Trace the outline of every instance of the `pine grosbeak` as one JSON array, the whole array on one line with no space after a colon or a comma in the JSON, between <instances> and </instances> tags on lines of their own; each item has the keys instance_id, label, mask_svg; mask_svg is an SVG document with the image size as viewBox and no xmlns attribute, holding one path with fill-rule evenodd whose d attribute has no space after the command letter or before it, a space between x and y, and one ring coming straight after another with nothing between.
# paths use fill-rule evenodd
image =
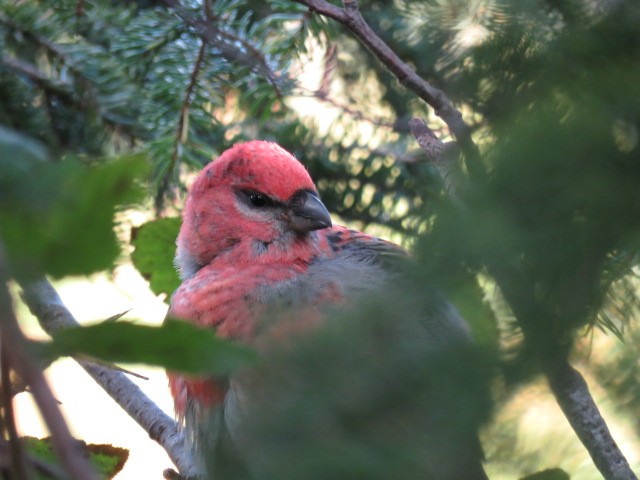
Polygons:
<instances>
[{"instance_id":1,"label":"pine grosbeak","mask_svg":"<svg viewBox=\"0 0 640 480\"><path fill-rule=\"evenodd\" d=\"M274 304L292 305L295 314L279 324L279 330L270 334L283 336L311 328L323 320L323 305L343 303L359 292L376 289L384 284L386 272L380 259L388 255L404 255L403 250L396 245L360 232L334 225L306 169L289 153L273 143L261 140L234 145L202 170L191 187L183 215L183 222L177 241L176 262L183 282L172 298L168 316L191 321L198 325L215 328L219 336L254 344L263 314ZM184 419L187 431L198 438L199 425L212 410L220 414L219 429L224 430L233 422L226 415L239 408L229 400L237 401L242 394L234 390L234 380L190 378L169 372L169 381L177 415Z\"/></svg>"}]
</instances>

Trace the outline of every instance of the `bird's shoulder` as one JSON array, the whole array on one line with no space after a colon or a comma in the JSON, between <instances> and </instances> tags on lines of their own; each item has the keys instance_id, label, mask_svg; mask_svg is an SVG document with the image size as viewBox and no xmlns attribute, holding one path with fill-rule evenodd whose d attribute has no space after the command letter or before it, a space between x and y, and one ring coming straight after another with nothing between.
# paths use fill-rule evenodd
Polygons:
<instances>
[{"instance_id":1,"label":"bird's shoulder","mask_svg":"<svg viewBox=\"0 0 640 480\"><path fill-rule=\"evenodd\" d=\"M337 225L332 227L314 232L317 245L316 254L310 258L304 270L284 281L270 284L260 290L260 299L266 303L277 303L289 305L306 305L336 303L352 298L356 295L379 290L397 274L392 265L394 259L405 258L409 255L400 246L368 234Z\"/></svg>"},{"instance_id":2,"label":"bird's shoulder","mask_svg":"<svg viewBox=\"0 0 640 480\"><path fill-rule=\"evenodd\" d=\"M366 233L335 224L332 228L325 229L317 232L319 237L320 247L328 258L348 254L353 256L360 257L363 261L368 260L376 262L385 262L391 259L408 258L408 252L400 246L391 242Z\"/></svg>"},{"instance_id":3,"label":"bird's shoulder","mask_svg":"<svg viewBox=\"0 0 640 480\"><path fill-rule=\"evenodd\" d=\"M185 319L204 326L216 326L221 334L236 337L249 334L262 305L298 307L336 303L349 299L358 294L379 290L394 276L394 270L390 266L394 259L407 256L407 252L397 245L365 233L339 226L332 227L314 232L314 253L302 261L293 262L277 261L269 263L260 262L240 264L223 258L199 269L195 274L185 280L173 295L169 316Z\"/></svg>"}]
</instances>

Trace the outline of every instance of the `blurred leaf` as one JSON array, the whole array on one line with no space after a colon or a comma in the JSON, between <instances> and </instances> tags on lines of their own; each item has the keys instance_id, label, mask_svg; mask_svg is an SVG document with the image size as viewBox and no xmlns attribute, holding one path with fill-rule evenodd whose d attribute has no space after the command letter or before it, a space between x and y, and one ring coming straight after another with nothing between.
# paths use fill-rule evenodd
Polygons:
<instances>
[{"instance_id":1,"label":"blurred leaf","mask_svg":"<svg viewBox=\"0 0 640 480\"><path fill-rule=\"evenodd\" d=\"M33 276L45 273L57 277L74 274L87 274L110 267L119 252L113 227L115 207L135 200L139 191L135 181L146 169L145 157L141 155L122 156L98 166L87 166L74 159L54 163L38 161L45 156L40 146L26 138L3 130L0 139L0 150L11 150L11 155L0 155L0 236L8 252L10 263L16 275Z\"/></svg>"},{"instance_id":2,"label":"blurred leaf","mask_svg":"<svg viewBox=\"0 0 640 480\"><path fill-rule=\"evenodd\" d=\"M89 326L65 329L55 333L52 342L38 345L45 357L54 357L72 355L85 355L109 362L130 363L141 363L164 367L171 370L194 374L202 374L225 375L256 360L256 355L252 349L218 337L213 329L197 327L187 322L169 319L159 327L120 322L104 322Z\"/></svg>"},{"instance_id":3,"label":"blurred leaf","mask_svg":"<svg viewBox=\"0 0 640 480\"><path fill-rule=\"evenodd\" d=\"M103 478L108 479L114 478L116 474L121 471L129 456L129 450L105 444L87 444L84 448L89 457L91 463L94 468ZM51 437L40 439L33 437L22 437L29 454L41 462L54 468L58 467L58 461L51 443ZM60 478L57 476L50 476L38 470L35 477L39 480L47 480Z\"/></svg>"},{"instance_id":4,"label":"blurred leaf","mask_svg":"<svg viewBox=\"0 0 640 480\"><path fill-rule=\"evenodd\" d=\"M472 336L477 344L493 348L497 347L499 338L495 314L490 306L484 299L485 293L479 284L477 278L470 275L459 275L455 284L449 286L446 291L448 298L468 324L472 332Z\"/></svg>"},{"instance_id":5,"label":"blurred leaf","mask_svg":"<svg viewBox=\"0 0 640 480\"><path fill-rule=\"evenodd\" d=\"M151 290L158 295L163 293L167 295L166 300L168 300L173 292L181 283L173 263L176 247L176 240L180 228L181 218L163 218L148 222L132 231L132 243L136 250L130 255L134 265L145 279L149 281Z\"/></svg>"},{"instance_id":6,"label":"blurred leaf","mask_svg":"<svg viewBox=\"0 0 640 480\"><path fill-rule=\"evenodd\" d=\"M553 469L549 469L526 476L521 478L521 480L569 480L570 477L564 470L557 468Z\"/></svg>"},{"instance_id":7,"label":"blurred leaf","mask_svg":"<svg viewBox=\"0 0 640 480\"><path fill-rule=\"evenodd\" d=\"M482 456L476 434L478 427L488 419L492 406L489 390L493 369L491 354L469 341L451 316L450 305L438 294L417 294L417 290L403 285L374 297L365 297L361 304L325 321L321 328L305 334L271 335L278 327L264 329L255 343L264 347L259 365L235 377L236 391L243 393L242 422L235 424L239 454L262 479L364 478L368 479L413 478L432 479L455 478L474 478ZM279 316L272 321L286 328L287 318ZM218 473L218 465L212 464L212 473ZM232 472L226 478L243 478Z\"/></svg>"}]
</instances>

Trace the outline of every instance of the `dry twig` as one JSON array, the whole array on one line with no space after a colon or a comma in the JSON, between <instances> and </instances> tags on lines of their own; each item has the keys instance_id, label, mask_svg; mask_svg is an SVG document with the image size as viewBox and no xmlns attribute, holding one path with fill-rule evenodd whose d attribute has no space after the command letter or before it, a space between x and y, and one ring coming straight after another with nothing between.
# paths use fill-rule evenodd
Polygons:
<instances>
[{"instance_id":1,"label":"dry twig","mask_svg":"<svg viewBox=\"0 0 640 480\"><path fill-rule=\"evenodd\" d=\"M76 360L101 387L149 434L150 438L154 440L164 448L170 458L182 474L187 476L194 475L196 470L191 450L176 422L166 414L150 399L123 373L95 363L83 360ZM65 306L55 290L45 278L32 283L22 284L23 292L23 298L33 314L37 317L43 329L50 334L58 330L79 325Z\"/></svg>"},{"instance_id":2,"label":"dry twig","mask_svg":"<svg viewBox=\"0 0 640 480\"><path fill-rule=\"evenodd\" d=\"M79 443L72 436L58 408L56 401L51 392L42 373L26 350L26 340L18 325L12 306L12 302L7 286L9 278L5 261L5 253L0 245L0 326L2 338L2 345L11 366L28 385L43 418L52 436L52 444L60 461L70 478L77 480L90 480L97 479L82 451Z\"/></svg>"},{"instance_id":3,"label":"dry twig","mask_svg":"<svg viewBox=\"0 0 640 480\"><path fill-rule=\"evenodd\" d=\"M344 9L322 0L293 0L306 6L313 12L332 18L347 28L362 44L366 46L397 79L403 85L432 107L437 115L445 122L456 139L461 149L472 163L476 163L479 159L479 151L471 136L472 130L463 120L461 112L457 110L444 92L434 87L422 78L407 64L401 60L398 56L373 30L364 19L359 11L357 1L353 0L343 0Z\"/></svg>"}]
</instances>

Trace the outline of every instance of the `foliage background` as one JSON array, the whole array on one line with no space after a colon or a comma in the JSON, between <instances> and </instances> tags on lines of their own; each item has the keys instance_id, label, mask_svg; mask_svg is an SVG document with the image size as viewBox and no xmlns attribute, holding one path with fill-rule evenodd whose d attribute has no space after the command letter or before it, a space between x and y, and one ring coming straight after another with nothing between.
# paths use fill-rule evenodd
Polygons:
<instances>
[{"instance_id":1,"label":"foliage background","mask_svg":"<svg viewBox=\"0 0 640 480\"><path fill-rule=\"evenodd\" d=\"M236 142L256 138L274 140L295 154L309 169L329 210L350 225L392 239L419 251L421 269L445 288L472 324L477 340L506 359L497 385L496 419L484 435L491 477L522 475L559 465L578 478L597 478L594 468L569 434L538 428L548 412L535 417L536 433L526 434L528 413L549 401L530 350L523 348L521 326L513 316L529 318L534 350L561 348L583 367L603 406L614 405L630 461L638 463L638 395L637 336L635 332L639 202L638 130L640 110L638 63L640 11L632 2L577 1L420 0L359 2L363 15L384 40L425 79L442 89L459 105L483 154L479 165L461 157L453 171L459 200L470 207L461 214L446 194L436 168L425 161L407 126L410 117L423 117L444 141L452 139L442 121L422 102L404 88L348 32L294 2L272 0L257 6L241 0L202 2L76 0L0 2L0 233L15 279L46 273L56 278L105 271L113 277L131 258L156 294L169 295L177 281L170 267L178 215L189 180L208 160ZM528 301L518 309L507 293L496 288L496 265L524 273ZM600 335L599 328L620 336L627 329L625 344ZM491 309L476 309L481 300Z\"/></svg>"}]
</instances>

